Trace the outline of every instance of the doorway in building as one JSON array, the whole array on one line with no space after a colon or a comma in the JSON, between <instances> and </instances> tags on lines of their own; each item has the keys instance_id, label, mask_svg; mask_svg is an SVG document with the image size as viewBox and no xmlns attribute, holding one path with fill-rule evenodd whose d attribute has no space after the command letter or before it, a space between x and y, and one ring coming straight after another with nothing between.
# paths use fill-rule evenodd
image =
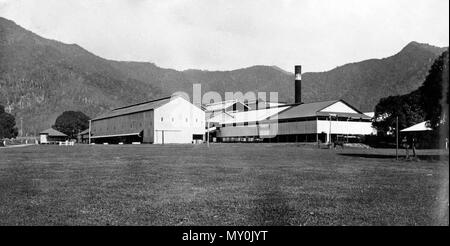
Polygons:
<instances>
[{"instance_id":1,"label":"doorway in building","mask_svg":"<svg viewBox=\"0 0 450 246\"><path fill-rule=\"evenodd\" d=\"M204 135L202 134L193 134L192 139L193 139L193 143L202 143L204 139Z\"/></svg>"}]
</instances>

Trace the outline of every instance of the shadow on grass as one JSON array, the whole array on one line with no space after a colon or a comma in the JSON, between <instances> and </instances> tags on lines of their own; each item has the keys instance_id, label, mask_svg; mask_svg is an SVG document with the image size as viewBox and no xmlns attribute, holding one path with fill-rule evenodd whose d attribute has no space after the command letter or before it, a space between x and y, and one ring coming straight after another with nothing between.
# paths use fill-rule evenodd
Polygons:
<instances>
[{"instance_id":1,"label":"shadow on grass","mask_svg":"<svg viewBox=\"0 0 450 246\"><path fill-rule=\"evenodd\" d=\"M343 156L358 157L365 158L382 159L394 159L397 157L394 155L372 154L358 153L357 153L340 153L338 154ZM415 160L434 161L438 161L447 158L442 155L418 155L415 157L410 157L409 161L410 160ZM403 155L399 155L399 159L405 160L405 156Z\"/></svg>"}]
</instances>

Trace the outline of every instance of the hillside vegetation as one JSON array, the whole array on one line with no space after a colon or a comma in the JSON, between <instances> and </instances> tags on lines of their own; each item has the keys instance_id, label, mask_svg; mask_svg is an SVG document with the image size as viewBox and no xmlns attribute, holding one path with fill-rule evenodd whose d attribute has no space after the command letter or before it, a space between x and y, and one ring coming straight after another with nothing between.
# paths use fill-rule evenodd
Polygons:
<instances>
[{"instance_id":1,"label":"hillside vegetation","mask_svg":"<svg viewBox=\"0 0 450 246\"><path fill-rule=\"evenodd\" d=\"M279 92L279 101L294 102L294 75L273 66L257 66L229 71L214 71L192 70L179 71L161 68L152 63L111 61L97 56L74 44L67 44L43 38L17 25L11 21L0 17L0 105L5 105L5 110L18 118L23 117L24 134L34 134L51 126L58 115L67 110L81 111L91 118L116 106L153 99L179 91L192 92L192 84L201 83L203 93L207 91L217 91L223 96L226 91L240 91L244 93L250 91ZM382 59L374 59L345 65L327 72L317 73L304 73L303 78L303 101L308 102L341 98L364 111L372 111L380 98L392 95L409 93L421 85L432 63L445 49L412 42L396 55Z\"/></svg>"}]
</instances>

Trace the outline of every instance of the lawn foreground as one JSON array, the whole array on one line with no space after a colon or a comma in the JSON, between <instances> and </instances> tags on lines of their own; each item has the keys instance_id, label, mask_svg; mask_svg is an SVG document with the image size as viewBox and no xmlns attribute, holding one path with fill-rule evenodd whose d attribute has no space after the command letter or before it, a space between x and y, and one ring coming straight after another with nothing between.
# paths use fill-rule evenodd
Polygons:
<instances>
[{"instance_id":1,"label":"lawn foreground","mask_svg":"<svg viewBox=\"0 0 450 246\"><path fill-rule=\"evenodd\" d=\"M20 148L0 149L0 225L449 225L448 211L449 177L448 152L419 150L420 159L395 161L395 150L354 149L334 150L301 147L295 144L212 144L209 149L204 145L122 145L32 146Z\"/></svg>"}]
</instances>

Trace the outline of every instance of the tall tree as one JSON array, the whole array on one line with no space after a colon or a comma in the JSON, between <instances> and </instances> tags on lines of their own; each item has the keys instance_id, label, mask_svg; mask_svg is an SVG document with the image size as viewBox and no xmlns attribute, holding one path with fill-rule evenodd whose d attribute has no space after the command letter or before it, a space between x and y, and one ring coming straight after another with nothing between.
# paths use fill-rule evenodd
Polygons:
<instances>
[{"instance_id":1,"label":"tall tree","mask_svg":"<svg viewBox=\"0 0 450 246\"><path fill-rule=\"evenodd\" d=\"M445 125L448 129L448 124L449 116L448 118L449 92L448 88L449 86L449 53L447 49L440 57L438 57L432 66L423 84L419 89L422 97L422 105L425 115L425 119L429 122L431 127L435 128L441 125Z\"/></svg>"},{"instance_id":2,"label":"tall tree","mask_svg":"<svg viewBox=\"0 0 450 246\"><path fill-rule=\"evenodd\" d=\"M0 105L0 139L5 138L13 138L17 136L18 134L18 130L15 126L16 124L14 116L4 111L4 106Z\"/></svg>"},{"instance_id":3,"label":"tall tree","mask_svg":"<svg viewBox=\"0 0 450 246\"><path fill-rule=\"evenodd\" d=\"M396 116L399 120L399 128L402 129L408 127L412 125L420 122L424 120L424 113L421 107L421 95L419 91L415 91L409 94L398 96L393 96L382 98L375 108L375 119L373 126L382 134L392 133L395 131L396 123Z\"/></svg>"},{"instance_id":4,"label":"tall tree","mask_svg":"<svg viewBox=\"0 0 450 246\"><path fill-rule=\"evenodd\" d=\"M434 62L422 86L416 90L408 94L399 96L393 96L381 99L375 109L375 121L372 125L381 133L394 132L396 123L395 118L399 116L399 128L401 129L426 120L434 130L428 134L430 136L430 142L445 141L443 135L448 137L449 119L448 115L449 81L449 72L448 68L449 64L449 52L447 50Z\"/></svg>"},{"instance_id":5,"label":"tall tree","mask_svg":"<svg viewBox=\"0 0 450 246\"><path fill-rule=\"evenodd\" d=\"M64 111L56 120L54 126L54 128L61 132L65 133L67 135L72 138L75 138L79 132L81 132L85 130L89 127L89 122L90 118L83 113L79 111Z\"/></svg>"}]
</instances>

